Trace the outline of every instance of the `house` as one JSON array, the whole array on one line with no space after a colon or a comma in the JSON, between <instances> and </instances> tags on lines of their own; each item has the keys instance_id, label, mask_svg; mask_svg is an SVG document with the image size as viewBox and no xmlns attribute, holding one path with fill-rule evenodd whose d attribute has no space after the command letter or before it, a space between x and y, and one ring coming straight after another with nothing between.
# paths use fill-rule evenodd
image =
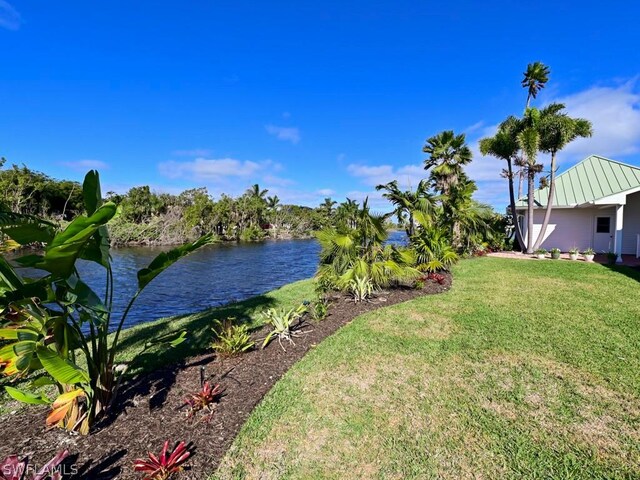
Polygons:
<instances>
[{"instance_id":1,"label":"house","mask_svg":"<svg viewBox=\"0 0 640 480\"><path fill-rule=\"evenodd\" d=\"M626 254L640 257L640 168L595 155L591 155L556 177L556 190L550 220L541 246L546 249L559 248L565 252L575 246L581 250L591 248L597 252L614 252L618 254L618 262L622 261L620 254ZM533 236L534 243L541 229L548 197L548 187L535 191L535 202ZM519 220L523 227L523 236L527 237L527 202L525 196L516 203Z\"/></svg>"}]
</instances>

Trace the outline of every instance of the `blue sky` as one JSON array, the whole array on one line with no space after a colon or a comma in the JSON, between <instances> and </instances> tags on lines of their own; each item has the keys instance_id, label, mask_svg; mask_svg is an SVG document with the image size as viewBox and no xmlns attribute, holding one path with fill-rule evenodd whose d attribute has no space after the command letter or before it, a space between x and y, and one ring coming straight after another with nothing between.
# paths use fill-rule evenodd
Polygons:
<instances>
[{"instance_id":1,"label":"blue sky","mask_svg":"<svg viewBox=\"0 0 640 480\"><path fill-rule=\"evenodd\" d=\"M325 2L162 1L58 2L0 0L0 155L59 178L81 179L87 168L99 167L106 190L125 191L133 185L148 184L158 191L176 192L195 186L207 186L215 196L223 191L236 195L255 182L289 202L317 205L326 195L338 200L372 195L374 205L384 208L373 186L397 178L402 186L415 185L421 177L424 139L446 128L466 133L472 147L508 115L522 113L526 95L519 82L528 62L540 60L552 67L551 82L536 102L565 101L571 114L588 118L594 123L594 138L574 143L559 159L564 168L592 152L640 166L640 28L640 4L592 2L453 2L449 1ZM468 172L480 184L476 197L503 209L506 198L506 182L500 178L501 162L477 154Z\"/></svg>"}]
</instances>

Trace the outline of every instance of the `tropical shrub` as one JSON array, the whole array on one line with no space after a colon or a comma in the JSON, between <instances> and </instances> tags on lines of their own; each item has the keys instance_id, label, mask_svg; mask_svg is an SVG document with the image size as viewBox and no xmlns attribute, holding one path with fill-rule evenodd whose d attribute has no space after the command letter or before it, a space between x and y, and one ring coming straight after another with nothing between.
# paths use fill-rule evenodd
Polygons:
<instances>
[{"instance_id":1,"label":"tropical shrub","mask_svg":"<svg viewBox=\"0 0 640 480\"><path fill-rule=\"evenodd\" d=\"M223 321L215 320L216 326L213 330L216 339L211 346L216 352L222 356L233 356L245 352L253 347L255 343L251 338L248 326L244 324L238 325L234 324L235 318L231 317Z\"/></svg>"},{"instance_id":2,"label":"tropical shrub","mask_svg":"<svg viewBox=\"0 0 640 480\"><path fill-rule=\"evenodd\" d=\"M410 239L410 245L415 254L415 265L418 270L424 272L432 272L440 270L447 270L458 261L459 257L455 250L452 246L446 230L433 224L430 219L426 218L420 212L416 212L415 217L419 224L414 235Z\"/></svg>"},{"instance_id":3,"label":"tropical shrub","mask_svg":"<svg viewBox=\"0 0 640 480\"><path fill-rule=\"evenodd\" d=\"M266 325L272 326L272 330L267 335L261 347L265 348L275 335L280 345L283 349L282 340L286 340L293 344L293 337L302 333L299 329L301 325L301 320L307 310L306 305L300 305L299 307L290 309L281 309L279 310L271 308L262 313L262 317Z\"/></svg>"},{"instance_id":4,"label":"tropical shrub","mask_svg":"<svg viewBox=\"0 0 640 480\"><path fill-rule=\"evenodd\" d=\"M157 456L150 452L148 454L148 460L142 459L135 460L134 465L134 471L141 472L145 475L144 480L167 480L174 474L183 470L183 464L187 461L191 454L184 442L180 442L170 453L168 450L170 442L166 441L159 456Z\"/></svg>"},{"instance_id":5,"label":"tropical shrub","mask_svg":"<svg viewBox=\"0 0 640 480\"><path fill-rule=\"evenodd\" d=\"M373 291L373 285L371 281L366 277L357 277L351 280L349 286L349 291L353 297L355 304L366 300L372 295Z\"/></svg>"},{"instance_id":6,"label":"tropical shrub","mask_svg":"<svg viewBox=\"0 0 640 480\"><path fill-rule=\"evenodd\" d=\"M331 227L318 232L317 237L321 245L320 264L316 277L320 283L330 289L348 290L352 280L368 277L374 288L383 288L395 283L413 281L420 273L412 266L414 258L411 250L398 248L385 242L388 236L385 226L385 217L371 214L366 199L362 208L358 209L357 204L349 215L338 228Z\"/></svg>"},{"instance_id":7,"label":"tropical shrub","mask_svg":"<svg viewBox=\"0 0 640 480\"><path fill-rule=\"evenodd\" d=\"M19 459L17 455L11 455L5 458L0 464L0 480L62 480L62 473L59 466L69 454L68 450L64 450L59 452L41 468L36 473L29 465L28 458Z\"/></svg>"},{"instance_id":8,"label":"tropical shrub","mask_svg":"<svg viewBox=\"0 0 640 480\"><path fill-rule=\"evenodd\" d=\"M308 310L310 315L313 320L317 321L321 321L325 319L328 313L328 301L323 297L321 297L308 305Z\"/></svg>"},{"instance_id":9,"label":"tropical shrub","mask_svg":"<svg viewBox=\"0 0 640 480\"><path fill-rule=\"evenodd\" d=\"M196 241L160 254L148 266L137 272L137 288L120 319L112 317L114 289L107 224L116 214L116 205L102 200L98 172L92 171L86 175L83 186L83 196L86 215L78 215L60 233L53 230L50 224L33 217L24 217L14 214L10 220L0 224L0 232L22 245L38 242L45 246L43 253L23 256L15 260L19 265L46 272L38 279L24 278L5 258L0 258L0 300L1 318L0 339L9 342L0 348L0 365L5 376L22 377L39 370L45 374L31 386L54 385L59 394L53 401L44 395L7 387L6 392L15 399L26 403L51 405L52 409L47 419L47 424L60 426L86 434L92 425L112 404L127 366L116 365L120 334L127 316L139 295L154 278L181 258L211 241L207 235ZM106 289L102 298L81 279L76 266L78 259L90 261L105 269ZM184 332L175 332L146 343L145 350L157 344L176 345L184 340Z\"/></svg>"},{"instance_id":10,"label":"tropical shrub","mask_svg":"<svg viewBox=\"0 0 640 480\"><path fill-rule=\"evenodd\" d=\"M606 253L607 257L607 261L609 265L613 265L616 263L618 256L616 253L610 251Z\"/></svg>"},{"instance_id":11,"label":"tropical shrub","mask_svg":"<svg viewBox=\"0 0 640 480\"><path fill-rule=\"evenodd\" d=\"M591 248L587 248L581 253L584 255L595 255L595 251Z\"/></svg>"}]
</instances>

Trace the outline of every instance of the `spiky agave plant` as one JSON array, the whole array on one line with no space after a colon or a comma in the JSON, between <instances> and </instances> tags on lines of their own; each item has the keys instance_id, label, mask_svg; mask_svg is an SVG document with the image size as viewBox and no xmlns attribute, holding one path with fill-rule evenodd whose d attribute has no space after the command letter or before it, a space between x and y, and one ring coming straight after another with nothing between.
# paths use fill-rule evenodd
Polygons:
<instances>
[{"instance_id":1,"label":"spiky agave plant","mask_svg":"<svg viewBox=\"0 0 640 480\"><path fill-rule=\"evenodd\" d=\"M168 480L173 474L183 470L183 466L191 454L184 441L180 442L173 451L169 453L169 441L165 441L163 448L159 456L157 456L150 452L148 454L148 460L142 459L135 460L134 465L134 471L141 472L145 474L144 480Z\"/></svg>"}]
</instances>

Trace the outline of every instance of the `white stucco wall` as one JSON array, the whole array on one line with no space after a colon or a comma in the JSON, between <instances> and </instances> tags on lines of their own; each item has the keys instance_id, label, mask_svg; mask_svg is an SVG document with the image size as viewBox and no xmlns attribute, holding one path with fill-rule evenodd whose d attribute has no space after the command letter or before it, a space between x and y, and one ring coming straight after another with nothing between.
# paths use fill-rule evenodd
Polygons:
<instances>
[{"instance_id":1,"label":"white stucco wall","mask_svg":"<svg viewBox=\"0 0 640 480\"><path fill-rule=\"evenodd\" d=\"M637 235L640 234L640 192L638 192L627 196L627 203L624 208L623 231L622 254L636 254L636 249Z\"/></svg>"},{"instance_id":2,"label":"white stucco wall","mask_svg":"<svg viewBox=\"0 0 640 480\"><path fill-rule=\"evenodd\" d=\"M602 209L596 208L572 208L570 209L556 209L552 210L549 224L546 231L544 240L541 245L544 249L560 248L564 253L575 246L582 251L587 248L593 248L595 217L600 216L613 215L612 226L615 221L615 208ZM533 241L537 239L544 216L544 210L534 210ZM525 243L527 235L527 225L525 216L524 224Z\"/></svg>"}]
</instances>

